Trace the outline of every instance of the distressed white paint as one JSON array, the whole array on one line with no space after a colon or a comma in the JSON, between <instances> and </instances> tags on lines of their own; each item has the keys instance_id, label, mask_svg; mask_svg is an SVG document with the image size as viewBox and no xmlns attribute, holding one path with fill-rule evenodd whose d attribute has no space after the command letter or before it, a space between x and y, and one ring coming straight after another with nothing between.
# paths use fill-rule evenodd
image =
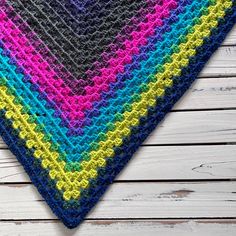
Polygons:
<instances>
[{"instance_id":1,"label":"distressed white paint","mask_svg":"<svg viewBox=\"0 0 236 236\"><path fill-rule=\"evenodd\" d=\"M152 183L148 182L128 183L116 183L112 184L101 200L92 211L88 214L87 218L137 218L177 218L234 217L236 210L236 196L235 192L236 186L236 182L215 181L213 182L158 182ZM54 219L57 217L52 214L48 207L32 185L26 184L18 185L20 184L9 185L0 185L0 219Z\"/></svg>"},{"instance_id":2,"label":"distressed white paint","mask_svg":"<svg viewBox=\"0 0 236 236\"><path fill-rule=\"evenodd\" d=\"M199 75L201 77L209 77L220 76L224 77L225 76L236 75L236 46L227 46L223 47L219 47L218 49L211 58Z\"/></svg>"},{"instance_id":3,"label":"distressed white paint","mask_svg":"<svg viewBox=\"0 0 236 236\"><path fill-rule=\"evenodd\" d=\"M173 110L177 111L182 110L209 109L224 108L236 108L236 77L229 78L217 78L197 79L191 87L175 105Z\"/></svg>"},{"instance_id":4,"label":"distressed white paint","mask_svg":"<svg viewBox=\"0 0 236 236\"><path fill-rule=\"evenodd\" d=\"M236 110L220 110L218 111L203 111L197 112L193 111L187 112L179 112L171 113L167 114L166 118L149 136L145 142L145 144L174 144L197 143L208 143L231 142L236 142Z\"/></svg>"},{"instance_id":5,"label":"distressed white paint","mask_svg":"<svg viewBox=\"0 0 236 236\"><path fill-rule=\"evenodd\" d=\"M175 179L176 180L215 179L236 179L236 161L235 157L236 149L236 145L199 145L195 146L150 146L140 147L140 148L128 164L117 178L117 180L171 180ZM0 150L0 183L7 183L13 182L17 183L30 181L23 168L9 150Z\"/></svg>"},{"instance_id":6,"label":"distressed white paint","mask_svg":"<svg viewBox=\"0 0 236 236\"><path fill-rule=\"evenodd\" d=\"M159 125L149 136L144 144L174 144L197 143L209 143L232 142L236 142L236 110L215 110L211 111L200 111L172 112L166 115L166 117ZM6 146L1 140L0 147L2 148Z\"/></svg>"}]
</instances>

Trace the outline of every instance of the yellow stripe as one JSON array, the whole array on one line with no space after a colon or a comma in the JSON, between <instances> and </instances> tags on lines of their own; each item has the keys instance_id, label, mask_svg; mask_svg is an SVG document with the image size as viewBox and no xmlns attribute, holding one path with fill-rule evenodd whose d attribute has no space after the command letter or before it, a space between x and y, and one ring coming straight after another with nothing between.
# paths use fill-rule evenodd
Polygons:
<instances>
[{"instance_id":1,"label":"yellow stripe","mask_svg":"<svg viewBox=\"0 0 236 236\"><path fill-rule=\"evenodd\" d=\"M229 0L218 0L216 5L208 7L209 15L201 17L201 25L197 25L193 26L194 32L187 35L187 41L179 46L181 52L172 54L172 62L164 65L165 72L156 74L157 81L149 83L149 90L141 95L141 100L132 104L132 110L123 114L125 118L122 122L116 122L114 131L109 131L107 134L107 140L99 142L99 150L90 152L91 159L88 161L83 161L81 164L83 170L79 172L66 172L64 169L66 163L63 161L59 162L57 159L59 155L58 152L54 152L50 151L51 143L42 141L44 134L42 133L37 133L34 131L36 124L30 124L26 122L30 115L25 114L21 114L22 105L13 104L14 96L7 94L7 88L4 86L0 86L0 109L4 109L7 110L5 118L13 120L13 128L19 128L21 131L19 135L20 138L27 140L26 144L28 148L34 147L35 151L33 155L37 158L42 158L42 168L50 168L50 178L57 180L57 188L65 191L63 196L65 200L76 199L80 197L80 188L87 188L89 185L89 179L97 177L97 167L104 167L106 164L106 158L114 156L113 147L122 145L122 141L123 137L130 135L132 126L135 126L139 124L139 118L147 115L147 111L148 107L156 105L156 97L164 95L165 88L173 86L172 85L171 77L180 75L182 68L188 65L189 61L188 58L195 55L197 47L202 45L204 37L208 37L212 28L217 26L217 19L224 16L224 10L232 6L232 2Z\"/></svg>"},{"instance_id":2,"label":"yellow stripe","mask_svg":"<svg viewBox=\"0 0 236 236\"><path fill-rule=\"evenodd\" d=\"M55 151L50 151L51 143L43 141L44 135L42 132L35 132L36 124L32 122L32 124L27 122L30 116L27 114L22 114L22 110L23 106L20 104L15 104L14 101L15 97L8 93L8 88L2 85L0 88L0 110L2 109L6 110L5 117L12 120L12 128L20 130L19 134L19 138L26 140L26 148L35 148L34 157L42 159L42 167L45 169L50 168L50 176L52 179L57 178L59 181L62 177L62 180L69 184L73 176L68 175L71 173L64 172L65 162L60 162L56 159L59 157L59 153ZM79 197L80 193L79 194L79 190L74 197ZM56 175L55 170L57 170L58 175Z\"/></svg>"}]
</instances>

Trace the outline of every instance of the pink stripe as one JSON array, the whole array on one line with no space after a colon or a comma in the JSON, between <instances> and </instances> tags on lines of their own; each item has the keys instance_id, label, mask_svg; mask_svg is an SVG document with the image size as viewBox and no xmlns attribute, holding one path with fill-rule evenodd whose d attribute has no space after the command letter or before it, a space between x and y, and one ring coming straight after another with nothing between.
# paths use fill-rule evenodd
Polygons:
<instances>
[{"instance_id":1,"label":"pink stripe","mask_svg":"<svg viewBox=\"0 0 236 236\"><path fill-rule=\"evenodd\" d=\"M146 21L139 24L140 31L135 31L131 33L132 39L124 41L122 49L118 49L116 52L116 57L112 58L108 61L109 66L100 69L101 75L93 77L94 86L85 86L86 95L82 96L73 95L70 88L64 83L63 79L57 77L57 73L51 69L47 61L43 59L41 55L34 48L29 41L7 16L4 12L0 12L0 28L1 30L0 37L5 42L5 47L11 51L11 55L17 59L19 65L23 67L26 73L30 74L32 78L32 82L38 84L41 92L47 92L49 100L55 102L59 108L63 111L64 117L68 117L72 120L76 120L84 118L84 109L92 109L92 102L100 100L100 92L109 90L109 84L116 81L116 74L124 71L124 65L131 62L132 56L139 53L139 47L146 44L147 42L146 38L154 34L154 29L163 24L163 18L169 17L170 10L176 8L177 4L175 0L170 1L165 0L161 6L157 5L155 6L155 10L151 15L151 13L146 16Z\"/></svg>"},{"instance_id":2,"label":"pink stripe","mask_svg":"<svg viewBox=\"0 0 236 236\"><path fill-rule=\"evenodd\" d=\"M155 12L151 14L150 12L146 17L146 23L142 22L138 25L141 31L135 31L131 33L132 39L130 40L126 40L121 47L122 49L118 49L116 52L116 57L109 59L108 63L109 65L108 67L104 67L100 69L101 74L99 76L95 76L93 79L95 86L86 86L85 88L88 95L91 95L97 92L106 91L110 88L108 86L110 82L115 82L117 73L121 73L124 72L124 65L131 63L132 56L139 53L139 47L145 45L147 42L147 37L148 37L154 34L154 29L159 26L163 26L163 20L161 19L168 17L171 9L177 7L177 3L174 1L167 1L163 1L163 6L157 5L155 7Z\"/></svg>"}]
</instances>

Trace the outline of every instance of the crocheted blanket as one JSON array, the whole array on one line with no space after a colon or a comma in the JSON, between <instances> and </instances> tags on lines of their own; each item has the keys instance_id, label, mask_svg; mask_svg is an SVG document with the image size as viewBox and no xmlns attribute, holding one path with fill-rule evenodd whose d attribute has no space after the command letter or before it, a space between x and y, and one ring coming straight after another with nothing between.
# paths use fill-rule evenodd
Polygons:
<instances>
[{"instance_id":1,"label":"crocheted blanket","mask_svg":"<svg viewBox=\"0 0 236 236\"><path fill-rule=\"evenodd\" d=\"M31 180L56 215L70 228L76 227L84 218L140 145L192 83L211 55L219 45L235 22L236 16L236 4L234 0L75 0L0 0L0 134L9 147L24 167Z\"/></svg>"}]
</instances>

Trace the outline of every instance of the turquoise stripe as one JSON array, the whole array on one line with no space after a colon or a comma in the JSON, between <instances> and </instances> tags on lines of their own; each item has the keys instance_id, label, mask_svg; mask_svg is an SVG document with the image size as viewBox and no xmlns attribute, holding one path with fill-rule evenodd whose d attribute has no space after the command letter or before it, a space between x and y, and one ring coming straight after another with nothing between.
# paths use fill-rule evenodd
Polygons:
<instances>
[{"instance_id":1,"label":"turquoise stripe","mask_svg":"<svg viewBox=\"0 0 236 236\"><path fill-rule=\"evenodd\" d=\"M47 134L49 133L52 135L52 139L55 143L59 143L61 141L64 145L65 151L68 147L72 147L70 140L66 136L67 128L59 126L61 119L52 116L55 111L52 109L46 108L47 104L45 100L39 98L39 93L32 88L32 84L28 82L23 82L25 78L23 74L19 72L19 68L18 68L13 64L11 59L6 55L6 51L0 47L0 77L6 78L7 86L10 88L14 88L17 95L21 100L22 105L28 108L30 114L37 114L37 120L39 124L44 124L43 132Z\"/></svg>"}]
</instances>

